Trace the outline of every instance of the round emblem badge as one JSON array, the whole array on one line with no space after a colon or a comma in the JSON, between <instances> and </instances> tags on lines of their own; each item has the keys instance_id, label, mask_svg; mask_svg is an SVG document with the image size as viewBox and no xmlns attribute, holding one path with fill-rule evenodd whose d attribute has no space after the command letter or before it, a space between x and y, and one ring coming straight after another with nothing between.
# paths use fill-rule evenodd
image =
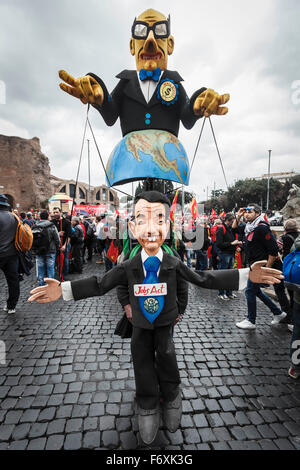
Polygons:
<instances>
[{"instance_id":1,"label":"round emblem badge","mask_svg":"<svg viewBox=\"0 0 300 470\"><path fill-rule=\"evenodd\" d=\"M156 313L159 307L159 304L157 299L149 297L150 298L145 299L144 303L144 307L147 312L151 314L152 314Z\"/></svg>"},{"instance_id":2,"label":"round emblem badge","mask_svg":"<svg viewBox=\"0 0 300 470\"><path fill-rule=\"evenodd\" d=\"M160 101L167 106L174 103L177 100L178 96L178 85L173 82L173 80L167 79L163 81L162 81L157 94Z\"/></svg>"}]
</instances>

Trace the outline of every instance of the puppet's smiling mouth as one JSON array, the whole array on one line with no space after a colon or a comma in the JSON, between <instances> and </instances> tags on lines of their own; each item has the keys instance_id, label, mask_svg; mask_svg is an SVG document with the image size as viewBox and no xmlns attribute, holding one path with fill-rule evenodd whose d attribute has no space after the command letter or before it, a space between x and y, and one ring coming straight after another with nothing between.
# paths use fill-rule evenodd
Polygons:
<instances>
[{"instance_id":1,"label":"puppet's smiling mouth","mask_svg":"<svg viewBox=\"0 0 300 470\"><path fill-rule=\"evenodd\" d=\"M141 57L142 60L159 60L161 58L162 54L160 53L154 54L150 54L142 53L140 57Z\"/></svg>"},{"instance_id":2,"label":"puppet's smiling mouth","mask_svg":"<svg viewBox=\"0 0 300 470\"><path fill-rule=\"evenodd\" d=\"M157 236L153 236L151 237L147 237L144 239L145 241L154 242L157 240Z\"/></svg>"}]
</instances>

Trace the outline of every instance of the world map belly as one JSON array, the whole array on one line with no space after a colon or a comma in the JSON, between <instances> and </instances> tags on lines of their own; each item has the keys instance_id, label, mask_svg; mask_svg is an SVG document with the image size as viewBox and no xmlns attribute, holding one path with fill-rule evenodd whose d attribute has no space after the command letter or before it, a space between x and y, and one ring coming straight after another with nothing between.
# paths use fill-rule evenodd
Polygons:
<instances>
[{"instance_id":1,"label":"world map belly","mask_svg":"<svg viewBox=\"0 0 300 470\"><path fill-rule=\"evenodd\" d=\"M147 129L149 130L137 131L127 134L115 148L111 154L106 169L108 177L107 183L111 185L119 184L137 179L148 178L146 177L168 179L183 184L188 184L189 172L189 165L186 153L180 141L172 134L166 131Z\"/></svg>"}]
</instances>

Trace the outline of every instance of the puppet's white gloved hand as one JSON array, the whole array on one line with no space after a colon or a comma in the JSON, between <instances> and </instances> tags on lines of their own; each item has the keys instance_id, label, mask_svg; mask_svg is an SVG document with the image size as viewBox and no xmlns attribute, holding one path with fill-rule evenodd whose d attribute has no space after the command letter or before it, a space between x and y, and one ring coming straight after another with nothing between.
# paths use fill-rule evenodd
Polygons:
<instances>
[{"instance_id":1,"label":"puppet's white gloved hand","mask_svg":"<svg viewBox=\"0 0 300 470\"><path fill-rule=\"evenodd\" d=\"M61 283L55 279L49 278L43 278L47 285L38 287L34 289L30 292L31 296L28 299L29 302L37 301L39 303L47 303L52 302L59 299L62 295L62 290Z\"/></svg>"},{"instance_id":2,"label":"puppet's white gloved hand","mask_svg":"<svg viewBox=\"0 0 300 470\"><path fill-rule=\"evenodd\" d=\"M284 277L281 271L271 268L264 267L268 262L265 260L263 261L258 261L252 264L250 270L249 274L249 278L253 283L272 284L279 284Z\"/></svg>"}]
</instances>

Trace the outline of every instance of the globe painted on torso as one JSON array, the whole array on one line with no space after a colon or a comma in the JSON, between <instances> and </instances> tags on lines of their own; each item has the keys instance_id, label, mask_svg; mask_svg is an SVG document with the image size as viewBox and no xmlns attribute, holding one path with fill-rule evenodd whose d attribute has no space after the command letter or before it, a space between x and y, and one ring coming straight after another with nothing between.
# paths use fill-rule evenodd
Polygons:
<instances>
[{"instance_id":1,"label":"globe painted on torso","mask_svg":"<svg viewBox=\"0 0 300 470\"><path fill-rule=\"evenodd\" d=\"M106 167L106 171L108 178L107 182L108 186L116 185L147 178L154 178L174 181L188 186L189 174L189 162L184 148L176 136L166 131L151 129L135 131L126 135L114 149L110 156Z\"/></svg>"}]
</instances>

